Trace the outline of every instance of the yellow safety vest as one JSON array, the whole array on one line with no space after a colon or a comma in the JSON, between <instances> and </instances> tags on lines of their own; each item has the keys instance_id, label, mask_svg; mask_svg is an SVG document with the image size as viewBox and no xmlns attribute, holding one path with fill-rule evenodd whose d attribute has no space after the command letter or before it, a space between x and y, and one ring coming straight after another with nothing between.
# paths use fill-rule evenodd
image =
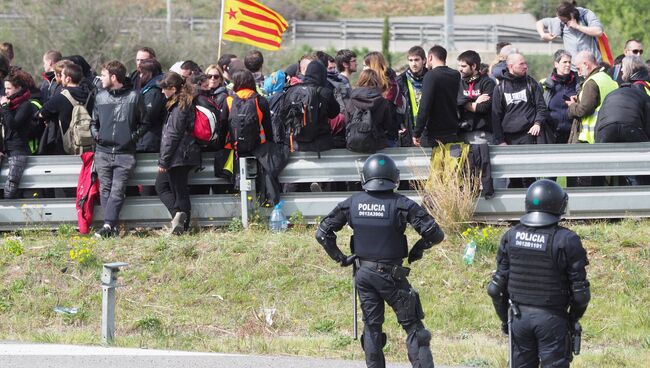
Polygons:
<instances>
[{"instance_id":1,"label":"yellow safety vest","mask_svg":"<svg viewBox=\"0 0 650 368\"><path fill-rule=\"evenodd\" d=\"M409 95L412 113L414 118L413 125L415 125L419 108L419 101L417 101L416 97L416 93L415 89L410 80L409 81L407 77L407 84L409 92Z\"/></svg>"},{"instance_id":2,"label":"yellow safety vest","mask_svg":"<svg viewBox=\"0 0 650 368\"><path fill-rule=\"evenodd\" d=\"M591 144L595 143L595 126L597 121L598 113L606 96L611 92L618 88L618 84L607 74L602 70L591 75L585 82L585 85L589 80L593 80L597 85L599 89L599 103L595 110L592 114L581 119L581 129L578 140L582 142L586 142ZM584 89L579 93L579 98L581 100Z\"/></svg>"}]
</instances>

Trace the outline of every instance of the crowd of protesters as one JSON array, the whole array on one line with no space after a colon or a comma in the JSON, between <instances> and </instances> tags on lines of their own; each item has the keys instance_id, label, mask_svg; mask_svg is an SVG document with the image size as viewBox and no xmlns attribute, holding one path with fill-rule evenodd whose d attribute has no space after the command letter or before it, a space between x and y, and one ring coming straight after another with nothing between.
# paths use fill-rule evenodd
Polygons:
<instances>
[{"instance_id":1,"label":"crowd of protesters","mask_svg":"<svg viewBox=\"0 0 650 368\"><path fill-rule=\"evenodd\" d=\"M136 164L136 152L159 153L158 174L154 188L139 187L140 195L158 195L172 216L171 231L180 234L189 228L191 209L187 175L201 164L201 152L215 152L215 175L229 177L236 186L238 157L255 156L261 161L260 170L271 178L264 183L267 201L276 203L282 191L300 190L294 185L280 187L276 177L292 152L344 148L368 154L387 147L435 146L453 143L506 145L553 143L646 142L650 134L650 79L641 41L633 38L625 43L624 52L613 65L604 64L593 39L602 33L602 25L593 12L564 1L557 10L557 17L538 21L541 39L564 38L565 49L557 51L549 62L549 75L538 82L529 75L526 60L513 44L498 43L496 60L488 66L475 50L462 51L457 58L457 70L447 66L447 49L436 45L427 50L415 45L407 52L405 71L394 71L381 53L372 51L362 56L344 48L332 56L320 51L305 55L294 64L265 75L263 53L254 49L241 58L232 54L222 55L216 63L203 68L191 60L179 61L167 69L156 58L155 50L145 46L135 52L136 69L129 74L123 63L114 59L102 65L97 75L81 55L65 56L53 49L43 53L43 76L39 87L31 75L13 64L13 47L9 42L0 46L0 76L4 81L0 89L3 162L10 168L4 187L4 198L19 197L19 183L29 155L57 155L71 153L65 142L77 113L76 105L84 106L89 115L92 144L75 153L92 150L100 187L100 196L105 223L96 235L103 237L117 236L118 217L128 189L126 184ZM645 177L633 176L622 179L629 185L650 184ZM603 185L602 180L592 178L577 184L573 179L568 185ZM531 179L510 180L511 187L527 187ZM312 184L310 190L321 190L317 182Z\"/></svg>"}]
</instances>

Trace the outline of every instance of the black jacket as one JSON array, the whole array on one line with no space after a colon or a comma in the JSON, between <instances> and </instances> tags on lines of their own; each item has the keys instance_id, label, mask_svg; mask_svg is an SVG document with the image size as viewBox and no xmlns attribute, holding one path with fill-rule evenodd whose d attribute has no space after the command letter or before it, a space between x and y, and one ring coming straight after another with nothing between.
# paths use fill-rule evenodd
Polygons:
<instances>
[{"instance_id":1,"label":"black jacket","mask_svg":"<svg viewBox=\"0 0 650 368\"><path fill-rule=\"evenodd\" d=\"M122 88L115 90L105 90L98 92L92 114L91 132L97 143L96 151L106 153L136 153L136 143L149 129L150 123L146 114L144 99L140 94L134 91L129 81Z\"/></svg>"},{"instance_id":2,"label":"black jacket","mask_svg":"<svg viewBox=\"0 0 650 368\"><path fill-rule=\"evenodd\" d=\"M159 152L163 126L166 118L167 112L165 105L166 99L157 83L163 78L162 74L153 78L144 86L139 91L143 98L149 121L151 125L150 129L141 138L136 145L137 152Z\"/></svg>"},{"instance_id":3,"label":"black jacket","mask_svg":"<svg viewBox=\"0 0 650 368\"><path fill-rule=\"evenodd\" d=\"M504 142L504 134L520 134L528 131L534 123L544 124L547 119L547 109L543 97L543 93L539 84L531 76L517 77L507 72L504 72L502 82L496 88L493 94L492 103L492 116L494 139L497 144Z\"/></svg>"},{"instance_id":4,"label":"black jacket","mask_svg":"<svg viewBox=\"0 0 650 368\"><path fill-rule=\"evenodd\" d=\"M432 68L426 74L423 81L423 90L414 132L414 137L418 138L422 136L426 136L429 142L451 136L457 136L459 126L458 125L457 99L460 80L460 73L446 66Z\"/></svg>"},{"instance_id":5,"label":"black jacket","mask_svg":"<svg viewBox=\"0 0 650 368\"><path fill-rule=\"evenodd\" d=\"M606 97L599 111L595 130L596 132L606 126L613 124L624 124L640 128L644 130L649 137L650 135L650 98L645 92L633 87L628 84L623 84L621 87L609 93Z\"/></svg>"},{"instance_id":6,"label":"black jacket","mask_svg":"<svg viewBox=\"0 0 650 368\"><path fill-rule=\"evenodd\" d=\"M41 93L41 102L45 103L51 98L56 87L55 75L54 70L43 74L43 80L40 87Z\"/></svg>"},{"instance_id":7,"label":"black jacket","mask_svg":"<svg viewBox=\"0 0 650 368\"><path fill-rule=\"evenodd\" d=\"M422 93L422 88L419 91L415 90L416 96L411 96L411 92L409 88L408 76L407 75L408 70L397 77L397 83L399 84L400 90L404 97L405 105L403 120L400 125L400 129L405 129L404 138L400 138L401 142L400 141L401 146L412 146L412 137L415 125L416 118L413 111L414 107L412 103L412 97L414 97L419 107L419 103ZM422 82L427 71L426 67L424 67L420 76L414 76L418 81Z\"/></svg>"},{"instance_id":8,"label":"black jacket","mask_svg":"<svg viewBox=\"0 0 650 368\"><path fill-rule=\"evenodd\" d=\"M200 148L192 134L193 123L195 116L195 109L193 104L181 110L178 103L172 106L167 118L162 133L162 139L160 147L160 156L158 165L167 169L180 166L198 166L201 161L201 155Z\"/></svg>"},{"instance_id":9,"label":"black jacket","mask_svg":"<svg viewBox=\"0 0 650 368\"><path fill-rule=\"evenodd\" d=\"M60 121L63 132L67 131L70 123L73 107L69 100L62 93L58 93L51 97L43 106L41 113L42 118L53 123L57 126ZM88 104L86 107L89 113L93 111L94 101L92 97L88 99L90 92L85 86L79 86L77 87L67 87L65 88L78 103L85 104L88 100Z\"/></svg>"},{"instance_id":10,"label":"black jacket","mask_svg":"<svg viewBox=\"0 0 650 368\"><path fill-rule=\"evenodd\" d=\"M492 106L491 100L483 102L477 105L474 113L463 108L466 103L474 102L480 95L485 94L492 96L496 84L490 77L479 74L467 79L461 79L459 88L457 101L459 110L461 125L461 130L468 131L479 131L492 132L491 114ZM462 124L465 121L468 125Z\"/></svg>"},{"instance_id":11,"label":"black jacket","mask_svg":"<svg viewBox=\"0 0 650 368\"><path fill-rule=\"evenodd\" d=\"M548 108L549 116L549 121L557 132L566 132L571 129L572 121L569 117L568 112L568 107L565 102L564 96L568 97L577 95L577 81L578 77L576 73L571 71L569 75L565 76L558 75L555 68L550 75L541 82L545 102Z\"/></svg>"},{"instance_id":12,"label":"black jacket","mask_svg":"<svg viewBox=\"0 0 650 368\"><path fill-rule=\"evenodd\" d=\"M350 97L350 109L346 118L348 123L350 122L355 110L360 109L369 110L371 114L371 120L375 129L383 139L377 144L377 149L382 149L387 147L386 137L390 135L397 136L398 126L395 125L395 121L391 118L390 111L389 101L382 96L382 90L378 87L373 88L369 87L359 87L352 90Z\"/></svg>"},{"instance_id":13,"label":"black jacket","mask_svg":"<svg viewBox=\"0 0 650 368\"><path fill-rule=\"evenodd\" d=\"M9 110L9 104L3 105L1 109L2 113L2 126L3 142L3 152L15 155L30 155L27 143L30 124L36 112L35 106L28 99L19 105L15 110ZM11 96L11 98L16 96Z\"/></svg>"}]
</instances>

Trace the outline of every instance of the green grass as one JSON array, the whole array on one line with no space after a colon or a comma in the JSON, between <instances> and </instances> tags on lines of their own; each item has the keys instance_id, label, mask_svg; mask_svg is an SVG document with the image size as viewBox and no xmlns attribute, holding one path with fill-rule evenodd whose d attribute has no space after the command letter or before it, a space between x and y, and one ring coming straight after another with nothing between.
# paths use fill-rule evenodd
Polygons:
<instances>
[{"instance_id":1,"label":"green grass","mask_svg":"<svg viewBox=\"0 0 650 368\"><path fill-rule=\"evenodd\" d=\"M229 228L201 231L193 235L166 237L155 232L99 242L92 248L97 261L88 265L70 260L67 245L72 234L64 227L59 235L35 230L21 232L24 248L22 256L6 252L0 253L0 339L59 343L98 344L101 319L100 265L104 262L125 261L130 265L120 273L117 305L115 345L120 346L263 354L286 354L351 359L364 359L358 342L351 340L351 269L337 267L314 240L312 227L274 235L258 225L256 230L239 230L241 225L233 223ZM574 360L574 367L643 367L650 357L650 320L648 316L650 273L650 221L619 221L568 224L581 235L591 262L588 271L592 287L592 301L583 321L583 353ZM425 253L425 257L414 265L410 281L419 290L426 315L425 323L433 334L432 349L437 363L447 365L461 364L476 367L502 367L506 365L507 339L500 334L499 323L484 289L494 268L494 254L480 250L473 265L465 266L461 260L463 245L459 235L451 235L444 243ZM384 327L390 339L385 352L390 361L405 361L404 333L396 322L394 314L389 311ZM52 311L57 306L81 308L76 316L64 316ZM337 238L345 249L350 233L345 229ZM265 310L275 309L271 327L265 322ZM409 232L411 244L416 234Z\"/></svg>"}]
</instances>

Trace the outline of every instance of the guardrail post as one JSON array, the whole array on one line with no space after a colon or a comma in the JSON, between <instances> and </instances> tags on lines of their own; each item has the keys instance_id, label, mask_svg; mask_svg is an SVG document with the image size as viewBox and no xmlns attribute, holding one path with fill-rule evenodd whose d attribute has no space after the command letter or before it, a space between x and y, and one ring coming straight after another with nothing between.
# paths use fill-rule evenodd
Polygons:
<instances>
[{"instance_id":1,"label":"guardrail post","mask_svg":"<svg viewBox=\"0 0 650 368\"><path fill-rule=\"evenodd\" d=\"M347 49L347 25L346 21L341 21L340 27L341 31L341 38L343 42L342 50L343 49Z\"/></svg>"},{"instance_id":2,"label":"guardrail post","mask_svg":"<svg viewBox=\"0 0 650 368\"><path fill-rule=\"evenodd\" d=\"M296 42L297 24L296 26L297 21L296 20L292 20L291 22L292 36L291 34L292 46L294 47L296 46Z\"/></svg>"},{"instance_id":3,"label":"guardrail post","mask_svg":"<svg viewBox=\"0 0 650 368\"><path fill-rule=\"evenodd\" d=\"M113 263L108 263L103 265L103 270L101 278L103 295L102 300L102 325L101 329L102 341L105 344L111 344L114 338L115 324L115 289L118 287L117 282L117 274L120 270L120 268L128 266L128 263L120 262L115 262Z\"/></svg>"},{"instance_id":4,"label":"guardrail post","mask_svg":"<svg viewBox=\"0 0 650 368\"><path fill-rule=\"evenodd\" d=\"M242 223L245 228L248 228L249 211L251 204L256 201L255 179L257 175L257 160L253 157L240 157L239 161L240 171L240 181L241 203L241 209Z\"/></svg>"}]
</instances>

